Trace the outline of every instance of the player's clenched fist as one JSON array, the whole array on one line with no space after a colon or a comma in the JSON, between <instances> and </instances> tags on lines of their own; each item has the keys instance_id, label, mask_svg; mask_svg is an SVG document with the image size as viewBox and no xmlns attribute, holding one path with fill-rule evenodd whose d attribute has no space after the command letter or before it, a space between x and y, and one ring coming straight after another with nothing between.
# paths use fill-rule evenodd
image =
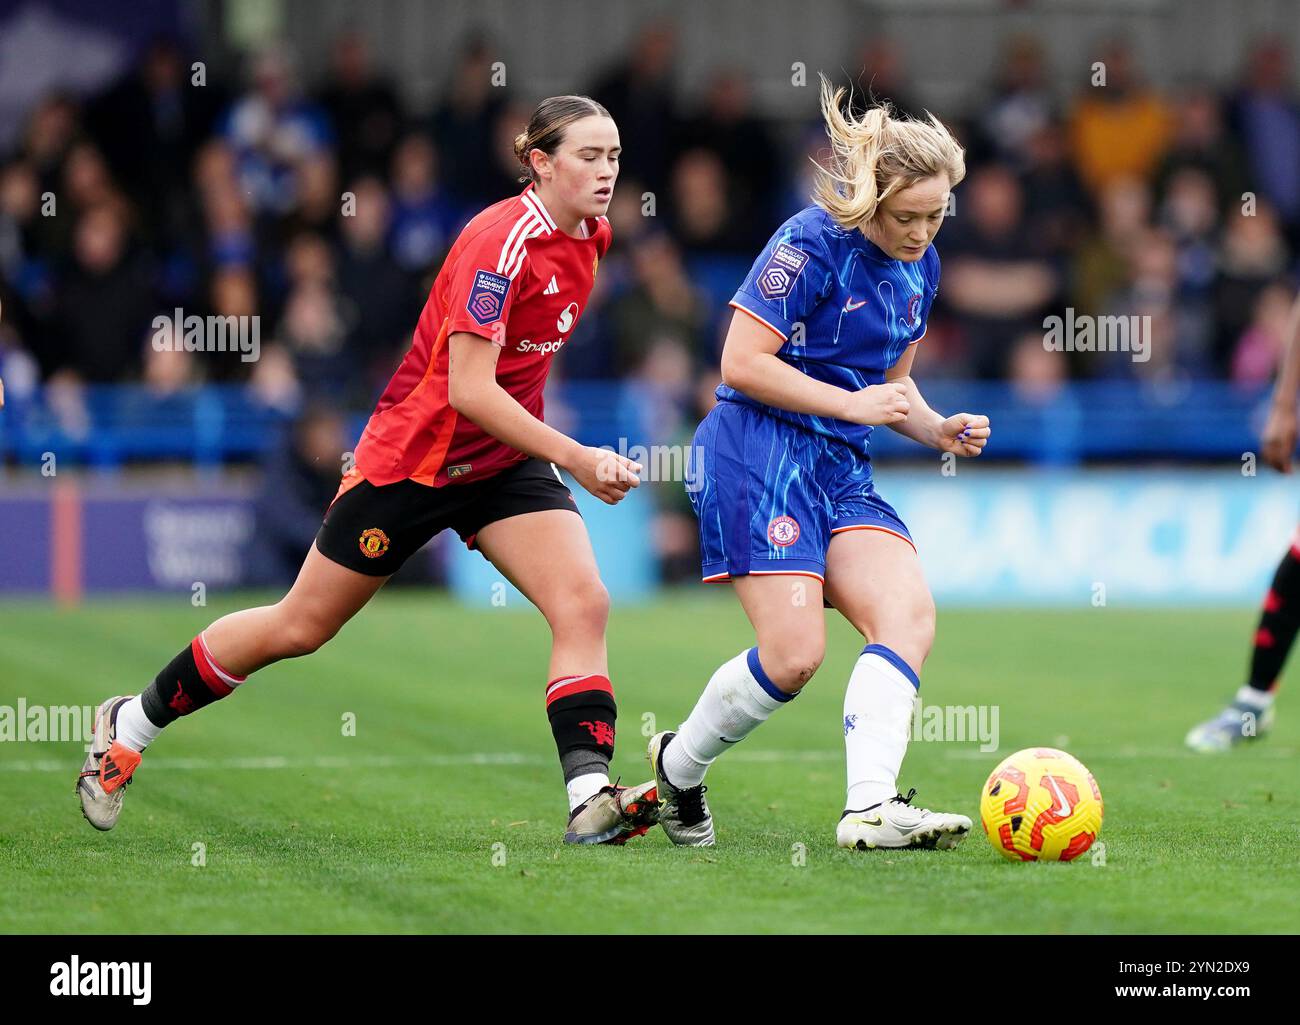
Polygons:
<instances>
[{"instance_id":1,"label":"player's clenched fist","mask_svg":"<svg viewBox=\"0 0 1300 1025\"><path fill-rule=\"evenodd\" d=\"M850 415L845 419L864 425L880 425L898 422L906 418L910 408L904 384L896 382L888 382L884 384L869 386L852 394L850 401Z\"/></svg>"},{"instance_id":2,"label":"player's clenched fist","mask_svg":"<svg viewBox=\"0 0 1300 1025\"><path fill-rule=\"evenodd\" d=\"M938 449L962 456L972 457L978 456L986 444L991 432L989 419L985 416L966 413L958 413L947 418L940 426Z\"/></svg>"},{"instance_id":3,"label":"player's clenched fist","mask_svg":"<svg viewBox=\"0 0 1300 1025\"><path fill-rule=\"evenodd\" d=\"M608 504L613 505L620 501L630 488L639 486L639 473L642 469L641 465L613 451L592 447L583 447L571 464L565 467L585 490Z\"/></svg>"},{"instance_id":4,"label":"player's clenched fist","mask_svg":"<svg viewBox=\"0 0 1300 1025\"><path fill-rule=\"evenodd\" d=\"M1261 455L1267 465L1283 473L1290 473L1293 455L1297 441L1297 420L1294 406L1274 406L1271 410L1261 437Z\"/></svg>"}]
</instances>

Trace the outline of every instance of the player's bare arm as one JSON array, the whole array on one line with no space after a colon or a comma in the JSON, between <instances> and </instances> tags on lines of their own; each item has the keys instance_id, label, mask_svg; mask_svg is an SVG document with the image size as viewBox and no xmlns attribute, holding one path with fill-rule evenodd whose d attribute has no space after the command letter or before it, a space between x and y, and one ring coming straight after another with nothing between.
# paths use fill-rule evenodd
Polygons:
<instances>
[{"instance_id":1,"label":"player's bare arm","mask_svg":"<svg viewBox=\"0 0 1300 1025\"><path fill-rule=\"evenodd\" d=\"M1261 454L1266 464L1283 473L1290 473L1297 440L1297 420L1296 407L1297 393L1300 389L1300 293L1293 304L1287 326L1287 342L1282 364L1274 389L1269 414L1261 436Z\"/></svg>"},{"instance_id":2,"label":"player's bare arm","mask_svg":"<svg viewBox=\"0 0 1300 1025\"><path fill-rule=\"evenodd\" d=\"M533 416L496 381L496 367L501 349L488 339L468 332L456 332L449 338L448 389L452 407L506 444L524 453L553 463L569 471L584 489L608 504L617 504L630 488L638 486L640 465L614 452L582 445Z\"/></svg>"},{"instance_id":3,"label":"player's bare arm","mask_svg":"<svg viewBox=\"0 0 1300 1025\"><path fill-rule=\"evenodd\" d=\"M897 362L886 373L886 382L903 386L908 412L904 419L887 425L897 432L929 447L967 457L978 456L986 444L991 432L989 417L968 413L958 413L946 418L927 405L911 375L917 345L914 343L907 348Z\"/></svg>"},{"instance_id":4,"label":"player's bare arm","mask_svg":"<svg viewBox=\"0 0 1300 1025\"><path fill-rule=\"evenodd\" d=\"M725 384L763 403L793 412L834 418L867 425L891 424L902 420L908 415L904 389L888 383L851 391L815 379L783 361L776 355L785 343L784 337L749 315L738 310L733 316L721 359L721 373Z\"/></svg>"}]
</instances>

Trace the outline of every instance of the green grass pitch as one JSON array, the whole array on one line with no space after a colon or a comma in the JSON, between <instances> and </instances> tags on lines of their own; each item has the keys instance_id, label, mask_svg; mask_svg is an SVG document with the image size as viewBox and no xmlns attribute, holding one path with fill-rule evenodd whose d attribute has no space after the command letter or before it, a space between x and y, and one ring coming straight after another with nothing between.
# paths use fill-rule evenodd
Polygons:
<instances>
[{"instance_id":1,"label":"green grass pitch","mask_svg":"<svg viewBox=\"0 0 1300 1025\"><path fill-rule=\"evenodd\" d=\"M533 609L466 610L432 593L383 594L319 654L260 673L230 699L174 726L146 753L116 831L98 834L82 819L72 788L84 752L78 743L0 743L0 932L914 932L1283 932L1295 928L1298 714L1281 714L1275 734L1227 757L1195 756L1180 746L1187 727L1218 709L1242 677L1254 616L1252 610L1142 611L1092 607L1075 611L940 611L938 643L924 675L923 698L932 703L998 705L1000 749L982 754L977 743L913 742L900 779L926 806L978 816L979 787L999 759L1036 743L1064 746L1094 771L1106 801L1105 864L1016 864L997 856L979 829L956 851L853 852L836 849L833 830L843 801L841 706L844 684L862 642L832 613L826 662L801 697L715 766L707 782L720 840L713 850L676 849L658 829L623 848L569 848L560 843L567 809L542 702L548 635ZM216 615L247 603L240 595L200 610L179 599L96 602L73 612L18 601L0 604L0 704L92 704L112 693L137 691L182 644ZM648 779L643 730L676 726L717 664L749 644L749 630L730 593L692 591L613 612L609 643L620 714L616 770L627 783ZM356 736L343 736L345 714L355 715Z\"/></svg>"}]
</instances>

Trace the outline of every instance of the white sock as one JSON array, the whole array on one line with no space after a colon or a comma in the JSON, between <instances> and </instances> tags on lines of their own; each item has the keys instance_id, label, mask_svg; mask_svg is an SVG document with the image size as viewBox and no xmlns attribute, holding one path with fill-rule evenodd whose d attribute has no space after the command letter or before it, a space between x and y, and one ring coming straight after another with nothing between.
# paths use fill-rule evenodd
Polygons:
<instances>
[{"instance_id":1,"label":"white sock","mask_svg":"<svg viewBox=\"0 0 1300 1025\"><path fill-rule=\"evenodd\" d=\"M784 694L771 682L758 659L758 648L751 648L722 665L712 676L692 711L663 753L664 770L670 783L680 788L696 786L702 781L708 766L724 751L732 747L794 696Z\"/></svg>"},{"instance_id":2,"label":"white sock","mask_svg":"<svg viewBox=\"0 0 1300 1025\"><path fill-rule=\"evenodd\" d=\"M568 781L566 785L571 812L603 788L610 785L609 777L604 773L597 772L580 775Z\"/></svg>"},{"instance_id":3,"label":"white sock","mask_svg":"<svg viewBox=\"0 0 1300 1025\"><path fill-rule=\"evenodd\" d=\"M1273 694L1244 684L1235 695L1235 701L1246 704L1253 708L1262 711L1270 707L1274 698Z\"/></svg>"},{"instance_id":4,"label":"white sock","mask_svg":"<svg viewBox=\"0 0 1300 1025\"><path fill-rule=\"evenodd\" d=\"M157 738L163 728L156 725L148 718L143 708L141 696L136 695L119 708L116 723L116 739L130 749L140 753Z\"/></svg>"},{"instance_id":5,"label":"white sock","mask_svg":"<svg viewBox=\"0 0 1300 1025\"><path fill-rule=\"evenodd\" d=\"M897 792L897 776L905 754L919 681L912 669L892 649L873 643L864 649L851 674L844 700L844 726L847 772L847 792L846 809L862 810L895 796Z\"/></svg>"}]
</instances>

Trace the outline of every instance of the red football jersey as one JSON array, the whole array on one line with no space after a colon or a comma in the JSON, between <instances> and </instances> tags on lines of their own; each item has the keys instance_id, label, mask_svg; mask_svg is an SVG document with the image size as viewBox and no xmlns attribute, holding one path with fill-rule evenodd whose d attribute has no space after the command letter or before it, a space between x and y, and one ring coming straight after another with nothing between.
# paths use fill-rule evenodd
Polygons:
<instances>
[{"instance_id":1,"label":"red football jersey","mask_svg":"<svg viewBox=\"0 0 1300 1025\"><path fill-rule=\"evenodd\" d=\"M552 358L572 334L587 303L599 260L611 244L612 232L606 217L588 218L580 225L581 238L560 231L530 184L520 194L490 206L467 224L448 253L415 329L412 346L381 397L356 449L356 470L376 487L408 478L430 486L473 482L491 476L528 457L508 446L453 409L448 398L448 339L454 332L470 332L502 346L496 369L496 381L533 416L543 419L543 390Z\"/></svg>"}]
</instances>

